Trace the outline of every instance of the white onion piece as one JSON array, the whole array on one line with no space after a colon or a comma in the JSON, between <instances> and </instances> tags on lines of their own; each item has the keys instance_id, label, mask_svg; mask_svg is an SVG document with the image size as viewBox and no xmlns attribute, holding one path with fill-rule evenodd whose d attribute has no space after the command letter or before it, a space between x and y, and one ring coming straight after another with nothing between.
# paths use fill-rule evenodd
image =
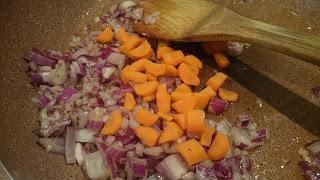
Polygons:
<instances>
[{"instance_id":1,"label":"white onion piece","mask_svg":"<svg viewBox=\"0 0 320 180\"><path fill-rule=\"evenodd\" d=\"M83 153L82 145L80 143L76 143L75 150L75 154L76 160L79 165L83 165L84 157L84 151Z\"/></svg>"},{"instance_id":2,"label":"white onion piece","mask_svg":"<svg viewBox=\"0 0 320 180\"><path fill-rule=\"evenodd\" d=\"M136 3L132 1L125 1L120 4L120 8L126 9L132 7L136 5Z\"/></svg>"},{"instance_id":3,"label":"white onion piece","mask_svg":"<svg viewBox=\"0 0 320 180\"><path fill-rule=\"evenodd\" d=\"M79 129L75 131L75 140L78 142L95 142L95 137L94 137L96 133L95 131L88 129Z\"/></svg>"},{"instance_id":4,"label":"white onion piece","mask_svg":"<svg viewBox=\"0 0 320 180\"><path fill-rule=\"evenodd\" d=\"M185 164L180 156L176 154L175 154L167 157L163 160L156 166L156 170L161 174L166 176L168 178L173 180L177 180L181 178L183 174L187 173L188 171L188 170Z\"/></svg>"},{"instance_id":5,"label":"white onion piece","mask_svg":"<svg viewBox=\"0 0 320 180\"><path fill-rule=\"evenodd\" d=\"M140 143L137 143L135 146L136 150L136 154L141 157L143 156L144 149L144 145Z\"/></svg>"},{"instance_id":6,"label":"white onion piece","mask_svg":"<svg viewBox=\"0 0 320 180\"><path fill-rule=\"evenodd\" d=\"M106 145L108 146L112 145L112 144L115 140L116 139L115 136L107 136L106 140L105 141Z\"/></svg>"},{"instance_id":7,"label":"white onion piece","mask_svg":"<svg viewBox=\"0 0 320 180\"><path fill-rule=\"evenodd\" d=\"M189 173L184 174L181 178L181 180L192 180L196 179L196 176L194 172L192 171L187 172Z\"/></svg>"},{"instance_id":8,"label":"white onion piece","mask_svg":"<svg viewBox=\"0 0 320 180\"><path fill-rule=\"evenodd\" d=\"M145 148L143 151L143 153L150 156L154 156L156 157L160 155L164 152L163 148L159 146L155 146L157 147L153 147Z\"/></svg>"},{"instance_id":9,"label":"white onion piece","mask_svg":"<svg viewBox=\"0 0 320 180\"><path fill-rule=\"evenodd\" d=\"M85 157L84 163L84 167L86 170L89 177L89 178L94 179L98 179L108 177L110 176L110 172L105 166L102 155L101 154L99 151L96 151L96 152L88 154Z\"/></svg>"},{"instance_id":10,"label":"white onion piece","mask_svg":"<svg viewBox=\"0 0 320 180\"><path fill-rule=\"evenodd\" d=\"M222 133L226 135L229 135L230 134L230 130L232 126L228 121L228 120L225 119L217 123L216 131Z\"/></svg>"},{"instance_id":11,"label":"white onion piece","mask_svg":"<svg viewBox=\"0 0 320 180\"><path fill-rule=\"evenodd\" d=\"M110 77L116 70L116 68L112 67L104 67L102 70L102 76L106 79L110 78Z\"/></svg>"}]
</instances>

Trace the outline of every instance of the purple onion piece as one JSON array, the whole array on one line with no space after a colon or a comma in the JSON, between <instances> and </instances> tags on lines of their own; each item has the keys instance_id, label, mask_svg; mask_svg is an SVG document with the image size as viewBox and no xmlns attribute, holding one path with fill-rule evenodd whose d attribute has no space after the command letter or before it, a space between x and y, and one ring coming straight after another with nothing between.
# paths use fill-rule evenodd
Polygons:
<instances>
[{"instance_id":1,"label":"purple onion piece","mask_svg":"<svg viewBox=\"0 0 320 180\"><path fill-rule=\"evenodd\" d=\"M59 102L64 101L62 102L66 103L72 95L79 93L79 91L71 87L66 87L60 94L59 96L58 94L57 101Z\"/></svg>"},{"instance_id":2,"label":"purple onion piece","mask_svg":"<svg viewBox=\"0 0 320 180\"><path fill-rule=\"evenodd\" d=\"M238 117L239 125L237 125L241 128L247 128L249 123L249 119L250 120L248 115L239 115Z\"/></svg>"},{"instance_id":3,"label":"purple onion piece","mask_svg":"<svg viewBox=\"0 0 320 180\"><path fill-rule=\"evenodd\" d=\"M128 92L133 93L134 93L134 90L132 86L128 84L126 85L122 85L120 88L121 93L124 94Z\"/></svg>"},{"instance_id":4,"label":"purple onion piece","mask_svg":"<svg viewBox=\"0 0 320 180\"><path fill-rule=\"evenodd\" d=\"M24 58L35 63L36 65L43 66L47 66L54 67L57 62L57 61L53 59L48 57L45 53L38 49L34 48L32 48L32 49L24 54Z\"/></svg>"},{"instance_id":5,"label":"purple onion piece","mask_svg":"<svg viewBox=\"0 0 320 180\"><path fill-rule=\"evenodd\" d=\"M86 128L91 129L95 131L100 131L104 125L105 124L101 121L98 121L88 120L85 126Z\"/></svg>"},{"instance_id":6,"label":"purple onion piece","mask_svg":"<svg viewBox=\"0 0 320 180\"><path fill-rule=\"evenodd\" d=\"M317 96L320 96L320 85L313 87L311 90L312 93Z\"/></svg>"},{"instance_id":7,"label":"purple onion piece","mask_svg":"<svg viewBox=\"0 0 320 180\"><path fill-rule=\"evenodd\" d=\"M72 164L76 163L75 150L76 142L74 136L74 131L73 127L69 126L68 126L66 130L65 145L65 153L66 163L68 164Z\"/></svg>"},{"instance_id":8,"label":"purple onion piece","mask_svg":"<svg viewBox=\"0 0 320 180\"><path fill-rule=\"evenodd\" d=\"M71 122L71 120L63 119L61 120L55 121L54 123L50 124L50 126L49 127L45 129L41 129L40 132L41 135L45 137L47 137L53 134L54 132L65 129L65 126L69 125Z\"/></svg>"},{"instance_id":9,"label":"purple onion piece","mask_svg":"<svg viewBox=\"0 0 320 180\"><path fill-rule=\"evenodd\" d=\"M147 163L146 159L136 158L137 157L134 157L130 158L130 164L134 177L145 177L147 174L147 168L146 170Z\"/></svg>"},{"instance_id":10,"label":"purple onion piece","mask_svg":"<svg viewBox=\"0 0 320 180\"><path fill-rule=\"evenodd\" d=\"M316 169L312 168L308 162L306 161L300 161L298 164L298 166L302 173L306 178L307 179L312 180L316 180L320 179L320 172L317 172Z\"/></svg>"},{"instance_id":11,"label":"purple onion piece","mask_svg":"<svg viewBox=\"0 0 320 180\"><path fill-rule=\"evenodd\" d=\"M155 169L162 175L163 175L170 179L180 179L182 175L188 172L188 168L186 166L184 162L180 156L176 154L174 154L167 157L158 164Z\"/></svg>"},{"instance_id":12,"label":"purple onion piece","mask_svg":"<svg viewBox=\"0 0 320 180\"><path fill-rule=\"evenodd\" d=\"M221 178L230 179L232 178L232 173L230 167L231 163L227 162L230 160L225 159L224 160L217 162L215 162L213 166L216 176Z\"/></svg>"},{"instance_id":13,"label":"purple onion piece","mask_svg":"<svg viewBox=\"0 0 320 180\"><path fill-rule=\"evenodd\" d=\"M38 100L39 105L43 108L47 107L50 102L50 100L47 96L43 95L44 96L41 96Z\"/></svg>"},{"instance_id":14,"label":"purple onion piece","mask_svg":"<svg viewBox=\"0 0 320 180\"><path fill-rule=\"evenodd\" d=\"M44 81L41 75L39 74L32 74L31 76L32 84L35 86L45 85L48 83L44 82Z\"/></svg>"},{"instance_id":15,"label":"purple onion piece","mask_svg":"<svg viewBox=\"0 0 320 180\"><path fill-rule=\"evenodd\" d=\"M109 47L105 47L107 48L102 48L101 51L100 57L103 59L107 59L112 52L112 49Z\"/></svg>"},{"instance_id":16,"label":"purple onion piece","mask_svg":"<svg viewBox=\"0 0 320 180\"><path fill-rule=\"evenodd\" d=\"M123 135L118 134L116 137L116 140L121 142L125 145L131 143L129 144L134 143L135 143L137 139L135 135L134 130L130 128L128 128L124 131Z\"/></svg>"},{"instance_id":17,"label":"purple onion piece","mask_svg":"<svg viewBox=\"0 0 320 180\"><path fill-rule=\"evenodd\" d=\"M208 106L208 112L212 114L219 115L223 113L226 109L228 104L226 101L216 98L212 98Z\"/></svg>"},{"instance_id":18,"label":"purple onion piece","mask_svg":"<svg viewBox=\"0 0 320 180\"><path fill-rule=\"evenodd\" d=\"M203 162L196 165L196 175L197 179L202 180L212 179L213 180L217 180L213 166L214 165L210 162Z\"/></svg>"}]
</instances>

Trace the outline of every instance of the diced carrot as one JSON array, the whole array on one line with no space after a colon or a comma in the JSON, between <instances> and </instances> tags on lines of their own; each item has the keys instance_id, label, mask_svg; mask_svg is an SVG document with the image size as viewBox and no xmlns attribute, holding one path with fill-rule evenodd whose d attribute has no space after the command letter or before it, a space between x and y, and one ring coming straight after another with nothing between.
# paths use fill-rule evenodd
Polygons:
<instances>
[{"instance_id":1,"label":"diced carrot","mask_svg":"<svg viewBox=\"0 0 320 180\"><path fill-rule=\"evenodd\" d=\"M150 44L149 44L147 40L146 40L137 47L131 50L129 50L127 54L131 59L136 60L142 58L148 59L151 58L153 51Z\"/></svg>"},{"instance_id":2,"label":"diced carrot","mask_svg":"<svg viewBox=\"0 0 320 180\"><path fill-rule=\"evenodd\" d=\"M197 99L195 107L195 109L204 109L207 105L210 99L207 95L199 93L195 93L195 95Z\"/></svg>"},{"instance_id":3,"label":"diced carrot","mask_svg":"<svg viewBox=\"0 0 320 180\"><path fill-rule=\"evenodd\" d=\"M125 29L122 27L121 26L117 34L117 39L122 43L120 44L124 44L129 38L129 36Z\"/></svg>"},{"instance_id":4,"label":"diced carrot","mask_svg":"<svg viewBox=\"0 0 320 180\"><path fill-rule=\"evenodd\" d=\"M175 102L173 103L172 104L172 108L176 110L179 113L184 113L189 111L193 109L194 109L197 99L196 96L190 96L188 97L183 99Z\"/></svg>"},{"instance_id":5,"label":"diced carrot","mask_svg":"<svg viewBox=\"0 0 320 180\"><path fill-rule=\"evenodd\" d=\"M125 42L124 44L120 46L120 48L121 52L127 55L129 52L131 50L139 46L143 41L144 40L138 37L139 36L131 35L133 36L129 36L129 37Z\"/></svg>"},{"instance_id":6,"label":"diced carrot","mask_svg":"<svg viewBox=\"0 0 320 180\"><path fill-rule=\"evenodd\" d=\"M178 136L179 137L183 135L184 133L184 132L175 122L165 121L164 124L165 128L168 128L175 132Z\"/></svg>"},{"instance_id":7,"label":"diced carrot","mask_svg":"<svg viewBox=\"0 0 320 180\"><path fill-rule=\"evenodd\" d=\"M111 28L110 27L106 27L108 28L105 28L105 30L99 34L99 35L96 39L97 42L100 43L107 43L111 41L113 37L113 33Z\"/></svg>"},{"instance_id":8,"label":"diced carrot","mask_svg":"<svg viewBox=\"0 0 320 180\"><path fill-rule=\"evenodd\" d=\"M203 133L203 132L205 128L205 112L202 110L198 109L194 109L187 112L187 132L190 133L195 133L199 134Z\"/></svg>"},{"instance_id":9,"label":"diced carrot","mask_svg":"<svg viewBox=\"0 0 320 180\"><path fill-rule=\"evenodd\" d=\"M213 76L208 80L206 84L207 86L211 86L213 90L218 91L218 90L223 84L227 78L228 76L225 74L221 72L219 72Z\"/></svg>"},{"instance_id":10,"label":"diced carrot","mask_svg":"<svg viewBox=\"0 0 320 180\"><path fill-rule=\"evenodd\" d=\"M143 101L145 102L149 102L155 100L155 94L153 94L149 95L143 96Z\"/></svg>"},{"instance_id":11,"label":"diced carrot","mask_svg":"<svg viewBox=\"0 0 320 180\"><path fill-rule=\"evenodd\" d=\"M170 65L176 66L182 62L183 62L184 55L182 51L180 50L176 51L171 51L164 54L163 55L163 60L165 64Z\"/></svg>"},{"instance_id":12,"label":"diced carrot","mask_svg":"<svg viewBox=\"0 0 320 180\"><path fill-rule=\"evenodd\" d=\"M227 50L227 41L216 41L214 42L204 42L203 41L202 46L207 54L209 55L213 55L216 52L221 52Z\"/></svg>"},{"instance_id":13,"label":"diced carrot","mask_svg":"<svg viewBox=\"0 0 320 180\"><path fill-rule=\"evenodd\" d=\"M205 88L200 91L200 93L208 96L211 98L216 96L216 92L213 90L211 86L209 86Z\"/></svg>"},{"instance_id":14,"label":"diced carrot","mask_svg":"<svg viewBox=\"0 0 320 180\"><path fill-rule=\"evenodd\" d=\"M162 47L158 47L157 50L157 57L158 59L162 59L164 55L165 54L169 52L173 51L173 49L167 46L160 46Z\"/></svg>"},{"instance_id":15,"label":"diced carrot","mask_svg":"<svg viewBox=\"0 0 320 180\"><path fill-rule=\"evenodd\" d=\"M120 129L122 122L122 117L120 112L118 111L113 111L110 116L106 123L105 122L104 126L101 131L101 134L106 135L112 135L116 133L118 133L116 132Z\"/></svg>"},{"instance_id":16,"label":"diced carrot","mask_svg":"<svg viewBox=\"0 0 320 180\"><path fill-rule=\"evenodd\" d=\"M188 85L192 85L196 86L200 85L200 80L197 75L196 76L190 68L189 68L187 64L183 63L181 63L178 68L178 73L180 78L184 83Z\"/></svg>"},{"instance_id":17,"label":"diced carrot","mask_svg":"<svg viewBox=\"0 0 320 180\"><path fill-rule=\"evenodd\" d=\"M223 69L228 67L230 63L230 62L227 57L220 53L221 52L217 52L213 54L215 61L220 69Z\"/></svg>"},{"instance_id":18,"label":"diced carrot","mask_svg":"<svg viewBox=\"0 0 320 180\"><path fill-rule=\"evenodd\" d=\"M161 133L158 141L158 144L162 144L168 142L176 140L179 138L175 132L167 128L168 129L164 129Z\"/></svg>"},{"instance_id":19,"label":"diced carrot","mask_svg":"<svg viewBox=\"0 0 320 180\"><path fill-rule=\"evenodd\" d=\"M157 112L157 115L167 121L172 121L173 119L173 117L168 114L163 113L161 112Z\"/></svg>"},{"instance_id":20,"label":"diced carrot","mask_svg":"<svg viewBox=\"0 0 320 180\"><path fill-rule=\"evenodd\" d=\"M198 58L193 55L188 55L184 57L184 62L189 65L195 67L199 68L197 69L202 69L202 63Z\"/></svg>"},{"instance_id":21,"label":"diced carrot","mask_svg":"<svg viewBox=\"0 0 320 180\"><path fill-rule=\"evenodd\" d=\"M171 95L171 100L174 102L187 98L190 96L194 95L194 93L188 92L187 93L183 92L172 92Z\"/></svg>"},{"instance_id":22,"label":"diced carrot","mask_svg":"<svg viewBox=\"0 0 320 180\"><path fill-rule=\"evenodd\" d=\"M158 143L160 144L176 140L183 134L183 132L178 125L174 122L165 121L164 123L165 127L160 136Z\"/></svg>"},{"instance_id":23,"label":"diced carrot","mask_svg":"<svg viewBox=\"0 0 320 180\"><path fill-rule=\"evenodd\" d=\"M134 115L135 120L141 124L145 125L146 126L150 126L154 124L155 124L159 117L159 116L143 108L138 108Z\"/></svg>"},{"instance_id":24,"label":"diced carrot","mask_svg":"<svg viewBox=\"0 0 320 180\"><path fill-rule=\"evenodd\" d=\"M171 106L170 108L171 99L170 95L167 91L166 85L165 83L158 85L158 89L156 95L156 99L157 107L159 112L166 113L166 114L170 112Z\"/></svg>"},{"instance_id":25,"label":"diced carrot","mask_svg":"<svg viewBox=\"0 0 320 180\"><path fill-rule=\"evenodd\" d=\"M152 75L157 77L158 76L165 74L166 70L166 66L165 64L161 64L155 63L150 62L146 67L146 72Z\"/></svg>"},{"instance_id":26,"label":"diced carrot","mask_svg":"<svg viewBox=\"0 0 320 180\"><path fill-rule=\"evenodd\" d=\"M203 109L205 108L212 97L216 96L216 92L209 86L207 86L207 87L203 89L203 90L198 93L195 93L196 97L197 97L197 101L195 107L197 109Z\"/></svg>"},{"instance_id":27,"label":"diced carrot","mask_svg":"<svg viewBox=\"0 0 320 180\"><path fill-rule=\"evenodd\" d=\"M157 77L149 73L147 73L146 72L147 80L152 81L156 81L157 79Z\"/></svg>"},{"instance_id":28,"label":"diced carrot","mask_svg":"<svg viewBox=\"0 0 320 180\"><path fill-rule=\"evenodd\" d=\"M166 69L164 74L162 75L167 76L174 77L178 76L178 70L172 65L166 65Z\"/></svg>"},{"instance_id":29,"label":"diced carrot","mask_svg":"<svg viewBox=\"0 0 320 180\"><path fill-rule=\"evenodd\" d=\"M190 65L187 64L190 70L191 70L197 77L199 73L199 69L197 67Z\"/></svg>"},{"instance_id":30,"label":"diced carrot","mask_svg":"<svg viewBox=\"0 0 320 180\"><path fill-rule=\"evenodd\" d=\"M134 87L135 93L140 96L145 96L154 94L157 90L158 86L158 82L156 81L148 81L150 82L146 82L141 84L136 84Z\"/></svg>"},{"instance_id":31,"label":"diced carrot","mask_svg":"<svg viewBox=\"0 0 320 180\"><path fill-rule=\"evenodd\" d=\"M146 67L151 61L147 59L140 59L130 64L130 70L135 71L142 72L140 71L145 71L146 69Z\"/></svg>"},{"instance_id":32,"label":"diced carrot","mask_svg":"<svg viewBox=\"0 0 320 180\"><path fill-rule=\"evenodd\" d=\"M133 81L138 83L142 83L147 82L147 76L144 74L140 72L132 71L123 71L122 74L123 74L123 78L129 81Z\"/></svg>"},{"instance_id":33,"label":"diced carrot","mask_svg":"<svg viewBox=\"0 0 320 180\"><path fill-rule=\"evenodd\" d=\"M231 91L221 88L220 87L218 93L221 98L221 99L232 102L236 102L238 99L238 93Z\"/></svg>"},{"instance_id":34,"label":"diced carrot","mask_svg":"<svg viewBox=\"0 0 320 180\"><path fill-rule=\"evenodd\" d=\"M224 157L227 153L229 149L229 140L228 136L225 135L221 133L217 133L217 134L214 139L209 150L208 151L208 155L209 159L214 161L217 160L223 159Z\"/></svg>"},{"instance_id":35,"label":"diced carrot","mask_svg":"<svg viewBox=\"0 0 320 180\"><path fill-rule=\"evenodd\" d=\"M194 139L192 139L177 145L176 146L177 151L181 154L184 159L185 159L189 166L196 164L205 160L209 158L208 157L204 149L199 142Z\"/></svg>"},{"instance_id":36,"label":"diced carrot","mask_svg":"<svg viewBox=\"0 0 320 180\"><path fill-rule=\"evenodd\" d=\"M187 85L183 83L183 84L178 85L176 89L175 88L174 92L192 92L192 91L189 85Z\"/></svg>"},{"instance_id":37,"label":"diced carrot","mask_svg":"<svg viewBox=\"0 0 320 180\"><path fill-rule=\"evenodd\" d=\"M124 67L120 74L120 78L124 84L127 84L129 81L124 74L127 72L132 71L133 71L133 67L132 69L131 65L128 65Z\"/></svg>"},{"instance_id":38,"label":"diced carrot","mask_svg":"<svg viewBox=\"0 0 320 180\"><path fill-rule=\"evenodd\" d=\"M201 136L200 140L200 144L207 147L210 147L211 145L212 138L214 134L215 130L215 128L207 127L205 127L205 129Z\"/></svg>"},{"instance_id":39,"label":"diced carrot","mask_svg":"<svg viewBox=\"0 0 320 180\"><path fill-rule=\"evenodd\" d=\"M187 113L183 113L181 114L174 114L173 116L176 123L178 124L181 129L186 130L187 128Z\"/></svg>"},{"instance_id":40,"label":"diced carrot","mask_svg":"<svg viewBox=\"0 0 320 180\"><path fill-rule=\"evenodd\" d=\"M141 140L144 145L151 147L155 146L157 142L159 136L159 132L154 128L146 126L139 126L134 129L135 133L140 140Z\"/></svg>"},{"instance_id":41,"label":"diced carrot","mask_svg":"<svg viewBox=\"0 0 320 180\"><path fill-rule=\"evenodd\" d=\"M136 103L136 102L132 93L128 92L127 92L125 96L124 107L126 110L131 111L132 111Z\"/></svg>"}]
</instances>

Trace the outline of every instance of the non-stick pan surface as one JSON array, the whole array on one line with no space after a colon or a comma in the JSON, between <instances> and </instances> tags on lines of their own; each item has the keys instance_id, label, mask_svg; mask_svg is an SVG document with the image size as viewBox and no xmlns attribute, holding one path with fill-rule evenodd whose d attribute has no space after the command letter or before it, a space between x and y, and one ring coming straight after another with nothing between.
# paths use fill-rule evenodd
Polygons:
<instances>
[{"instance_id":1,"label":"non-stick pan surface","mask_svg":"<svg viewBox=\"0 0 320 180\"><path fill-rule=\"evenodd\" d=\"M64 157L47 153L47 152L35 144L37 137L30 132L38 127L36 105L31 102L31 98L36 95L26 75L27 64L21 59L23 52L33 47L62 50L66 48L72 34L93 21L95 17L108 9L110 1L104 0L79 0L75 1L57 0L38 1L34 0L1 0L0 5L0 97L0 160L15 179L83 179L84 177L79 167L65 165ZM227 83L228 88L238 91L240 95L240 101L232 105L230 109L224 116L233 122L238 114L245 113L251 116L258 125L269 129L271 137L267 144L253 152L251 156L253 173L257 178L278 179L303 179L297 168L298 155L296 151L308 141L319 138L320 130L320 98L315 97L309 90L314 86L320 84L320 68L254 45L247 49L241 57L234 59L232 65L226 73L233 79ZM273 24L320 35L320 0L215 0L215 2L220 3L246 16ZM207 66L202 74L203 79L208 78L214 68ZM197 49L194 44L183 46L192 50ZM0 170L0 177L4 177L2 172Z\"/></svg>"}]
</instances>

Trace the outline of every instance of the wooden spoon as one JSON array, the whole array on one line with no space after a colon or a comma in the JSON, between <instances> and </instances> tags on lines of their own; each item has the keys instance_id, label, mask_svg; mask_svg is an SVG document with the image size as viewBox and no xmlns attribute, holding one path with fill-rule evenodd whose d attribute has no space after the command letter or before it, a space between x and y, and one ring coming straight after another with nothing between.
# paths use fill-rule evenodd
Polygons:
<instances>
[{"instance_id":1,"label":"wooden spoon","mask_svg":"<svg viewBox=\"0 0 320 180\"><path fill-rule=\"evenodd\" d=\"M255 43L273 50L302 59L303 60L320 66L320 37L311 34L293 31L285 28L279 27L254 20L244 17L222 6L206 0L148 0L142 5L146 16L158 11L160 12L160 17L157 23L150 25L145 25L142 21L136 24L135 29L137 32L144 33L148 36L160 39L180 41L234 41Z\"/></svg>"}]
</instances>

